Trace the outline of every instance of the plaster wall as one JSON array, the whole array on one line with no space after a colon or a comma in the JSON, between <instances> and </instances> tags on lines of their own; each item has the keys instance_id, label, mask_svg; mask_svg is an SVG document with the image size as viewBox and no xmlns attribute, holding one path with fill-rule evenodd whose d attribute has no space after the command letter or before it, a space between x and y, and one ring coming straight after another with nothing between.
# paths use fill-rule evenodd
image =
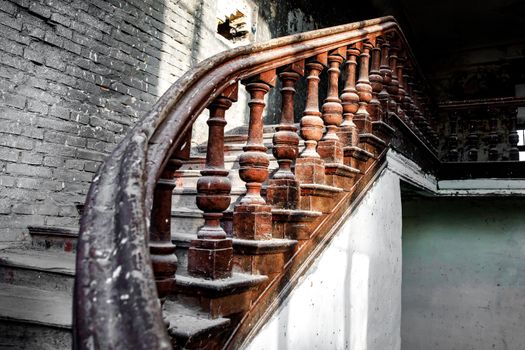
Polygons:
<instances>
[{"instance_id":1,"label":"plaster wall","mask_svg":"<svg viewBox=\"0 0 525 350\"><path fill-rule=\"evenodd\" d=\"M525 320L525 222L522 216L525 199L497 198L440 198L425 199L419 197L403 201L403 251L402 324L401 328L402 346L403 350L470 350L498 349L513 350L523 349L525 342L523 327Z\"/></svg>"},{"instance_id":2,"label":"plaster wall","mask_svg":"<svg viewBox=\"0 0 525 350\"><path fill-rule=\"evenodd\" d=\"M369 191L354 212L350 214L329 245L282 304L280 308L265 325L247 348L251 350L276 349L326 349L381 350L400 349L401 289L401 203L399 177L387 169Z\"/></svg>"}]
</instances>

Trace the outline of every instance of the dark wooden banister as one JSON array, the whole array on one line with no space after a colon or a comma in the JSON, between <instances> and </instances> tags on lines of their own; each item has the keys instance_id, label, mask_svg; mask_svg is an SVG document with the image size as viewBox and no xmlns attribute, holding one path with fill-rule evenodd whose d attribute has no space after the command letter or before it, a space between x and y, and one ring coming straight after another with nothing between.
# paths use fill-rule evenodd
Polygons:
<instances>
[{"instance_id":1,"label":"dark wooden banister","mask_svg":"<svg viewBox=\"0 0 525 350\"><path fill-rule=\"evenodd\" d=\"M266 43L242 47L217 55L202 62L188 72L169 88L152 109L125 137L100 168L91 185L81 223L77 259L74 304L74 342L77 349L170 349L171 345L162 316L148 250L148 236L154 189L164 168L172 155L185 146L185 138L198 116L223 90L241 80L342 47L374 38L391 32L396 33L413 67L417 67L404 36L393 17L385 17L377 19L353 23L272 40Z\"/></svg>"}]
</instances>

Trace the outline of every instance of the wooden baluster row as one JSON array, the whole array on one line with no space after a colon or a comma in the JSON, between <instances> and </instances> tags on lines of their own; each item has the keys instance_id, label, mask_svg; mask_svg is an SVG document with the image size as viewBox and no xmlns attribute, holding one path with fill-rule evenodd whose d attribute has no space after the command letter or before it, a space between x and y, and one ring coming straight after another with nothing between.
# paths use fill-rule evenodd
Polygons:
<instances>
[{"instance_id":1,"label":"wooden baluster row","mask_svg":"<svg viewBox=\"0 0 525 350\"><path fill-rule=\"evenodd\" d=\"M391 34L318 55L304 62L297 62L280 69L282 105L280 122L273 137L273 153L279 165L275 174L269 181L265 199L261 195L262 184L268 179L269 161L263 141L263 125L264 97L275 84L276 70L263 73L242 82L250 96L249 104L250 114L247 142L239 159L239 176L245 182L246 192L233 210L233 235L237 238L257 240L271 239L272 217L271 208L297 209L299 201L299 183L316 184L325 184L325 164L343 164L343 147L357 147L360 143L359 134L372 134L372 122L388 122L390 113L396 113L402 117L412 116L421 118L423 108L415 101L405 60L398 56L398 43ZM232 241L219 224L225 210L229 207L231 184L228 178L228 171L224 169L224 128L226 124L225 112L237 99L237 83L226 89L210 104L209 135L205 167L197 184L197 207L203 211L204 223L191 243L188 254L188 272L193 276L214 279L231 276L233 254ZM173 276L176 266L169 234L169 220L164 218L171 209L171 193L174 184L160 181L155 196L166 201L155 200L154 205L157 216L153 217L152 232L152 255L169 257L169 268L156 273L159 281ZM306 106L300 122L300 133L305 141L305 149L298 155L299 138L294 123L294 106L295 84L306 71L307 86ZM328 92L320 112L319 107L319 88L320 74L328 65ZM339 97L339 78L341 74L341 66L345 60L346 78ZM174 167L166 166L166 177L173 177Z\"/></svg>"}]
</instances>

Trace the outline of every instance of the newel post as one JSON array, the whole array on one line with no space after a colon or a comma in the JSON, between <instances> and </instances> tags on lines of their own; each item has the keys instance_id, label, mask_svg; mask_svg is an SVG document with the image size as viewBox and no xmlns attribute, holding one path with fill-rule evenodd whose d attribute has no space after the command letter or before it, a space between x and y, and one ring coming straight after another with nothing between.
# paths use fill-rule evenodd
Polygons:
<instances>
[{"instance_id":1,"label":"newel post","mask_svg":"<svg viewBox=\"0 0 525 350\"><path fill-rule=\"evenodd\" d=\"M327 52L316 56L308 60L306 64L307 93L306 100L306 106L300 123L301 129L301 135L305 142L305 149L301 152L300 156L296 161L296 178L302 183L309 183L324 184L325 180L325 174L324 161L320 157L316 149L318 141L322 139L323 133L324 125L319 108L319 76L324 68L327 64Z\"/></svg>"},{"instance_id":2,"label":"newel post","mask_svg":"<svg viewBox=\"0 0 525 350\"><path fill-rule=\"evenodd\" d=\"M233 102L237 101L238 85L234 84L225 89L209 106L210 115L208 120L209 130L205 167L201 172L201 176L197 183L197 196L196 200L198 208L203 210L204 224L197 233L197 239L192 240L188 252L188 271L192 276L213 279L223 278L231 276L233 253L232 242L220 225L220 220L230 203L230 196L231 184L228 178L228 170L224 170L224 128L227 123L225 119L225 111L229 109Z\"/></svg>"},{"instance_id":3,"label":"newel post","mask_svg":"<svg viewBox=\"0 0 525 350\"><path fill-rule=\"evenodd\" d=\"M295 177L292 167L298 155L299 136L297 134L297 129L294 124L294 97L296 92L295 87L296 82L304 73L304 61L300 61L289 65L280 70L279 77L282 84L281 93L282 97L281 118L280 123L276 128L276 132L273 137L273 147L272 151L279 165L279 169L277 171L269 181L267 192L267 202L275 208L290 209L296 209L299 199L299 184Z\"/></svg>"},{"instance_id":4,"label":"newel post","mask_svg":"<svg viewBox=\"0 0 525 350\"><path fill-rule=\"evenodd\" d=\"M264 97L275 84L277 71L273 70L258 75L243 82L250 97L248 104L250 109L250 116L247 142L239 159L240 168L239 173L240 177L245 183L247 191L239 203L235 206L233 216L233 235L238 238L247 239L271 239L272 220L271 207L261 195L262 184L268 177L269 160L266 153L267 149L263 143L263 113L265 105Z\"/></svg>"}]
</instances>

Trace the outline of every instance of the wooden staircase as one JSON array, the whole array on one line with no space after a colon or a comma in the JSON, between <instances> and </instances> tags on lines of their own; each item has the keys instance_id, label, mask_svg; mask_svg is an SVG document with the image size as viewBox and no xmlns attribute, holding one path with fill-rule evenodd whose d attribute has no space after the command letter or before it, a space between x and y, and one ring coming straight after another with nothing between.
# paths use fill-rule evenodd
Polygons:
<instances>
[{"instance_id":1,"label":"wooden staircase","mask_svg":"<svg viewBox=\"0 0 525 350\"><path fill-rule=\"evenodd\" d=\"M430 113L425 86L403 35L393 17L386 17L278 39L265 44L236 49L203 62L176 82L118 146L94 178L81 221L78 241L74 230L33 229L33 247L2 251L2 277L10 300L23 303L17 295L33 295L33 301L46 300L41 308L48 318L13 312L2 325L7 329L14 319L21 335L26 324L46 328L66 339L72 321L59 312L71 301L72 252L77 251L73 304L75 312L75 346L80 349L100 348L131 349L237 349L257 331L331 239L347 212L373 182L392 142L406 141L435 155L436 135L429 123ZM236 102L240 82L250 97L248 126L224 134L228 108ZM281 119L277 125L263 125L266 94L280 79ZM189 150L192 124L205 107L210 110L208 143ZM27 270L46 274L46 279L57 281L52 289L34 282L35 276L15 271L17 254L23 256ZM69 347L66 340L58 345L52 336L41 338L41 344L57 349ZM326 97L319 104L319 81L327 71ZM294 99L305 98L307 107L300 114L294 113ZM306 80L306 96L296 96L295 84L300 79ZM37 267L46 255L52 261L46 269ZM41 291L40 296L26 291Z\"/></svg>"}]
</instances>

